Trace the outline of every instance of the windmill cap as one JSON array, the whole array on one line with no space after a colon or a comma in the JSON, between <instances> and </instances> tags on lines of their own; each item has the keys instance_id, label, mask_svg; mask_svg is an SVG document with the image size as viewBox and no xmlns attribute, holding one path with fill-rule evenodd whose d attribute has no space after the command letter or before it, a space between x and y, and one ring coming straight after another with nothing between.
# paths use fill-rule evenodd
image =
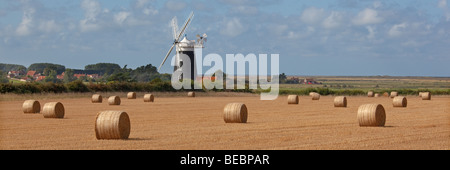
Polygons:
<instances>
[{"instance_id":1,"label":"windmill cap","mask_svg":"<svg viewBox=\"0 0 450 170\"><path fill-rule=\"evenodd\" d=\"M185 37L180 41L179 46L186 47L193 47L195 44L195 40L189 40Z\"/></svg>"}]
</instances>

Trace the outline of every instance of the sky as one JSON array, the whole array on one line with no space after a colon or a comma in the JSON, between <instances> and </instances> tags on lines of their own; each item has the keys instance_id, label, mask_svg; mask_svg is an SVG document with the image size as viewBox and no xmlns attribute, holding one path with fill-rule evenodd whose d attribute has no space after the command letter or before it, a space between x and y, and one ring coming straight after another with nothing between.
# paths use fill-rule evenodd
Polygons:
<instances>
[{"instance_id":1,"label":"sky","mask_svg":"<svg viewBox=\"0 0 450 170\"><path fill-rule=\"evenodd\" d=\"M195 39L195 35L205 33L209 36L202 54L217 53L225 59L225 54L279 54L280 72L289 75L373 76L378 75L405 76L450 76L450 0L325 0L319 1L301 0L190 0L186 1L174 0L163 1L157 0L0 0L0 63L19 64L26 66L35 63L52 63L64 65L68 68L83 69L85 65L103 62L114 63L132 68L150 64L158 67L173 42L170 20L177 16L179 28L192 10L195 16L185 33L188 39ZM170 73L174 69L167 63L162 67L161 72ZM204 65L203 70L209 70Z\"/></svg>"}]
</instances>

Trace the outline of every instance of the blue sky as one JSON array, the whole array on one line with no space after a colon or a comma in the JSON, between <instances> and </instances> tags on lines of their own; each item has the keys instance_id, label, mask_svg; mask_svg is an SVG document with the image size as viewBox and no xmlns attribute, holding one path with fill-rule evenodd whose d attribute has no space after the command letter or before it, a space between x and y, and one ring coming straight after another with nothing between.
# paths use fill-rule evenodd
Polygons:
<instances>
[{"instance_id":1,"label":"blue sky","mask_svg":"<svg viewBox=\"0 0 450 170\"><path fill-rule=\"evenodd\" d=\"M216 1L204 0L181 1L177 0L162 1L150 0L0 0L0 63L21 64L27 66L33 63L46 62L61 64L69 68L83 69L85 65L103 62L115 63L130 68L134 68L151 63L158 66L173 41L170 24L172 17L177 16L180 26L191 10L196 14L186 33L189 39L194 39L196 34L208 33L208 39L203 54L216 53L224 57L229 53L280 54L280 71L290 75L355 75L432 76L450 76L450 0L336 0L322 1L300 0L220 0ZM165 64L161 72L172 72L171 64Z\"/></svg>"}]
</instances>

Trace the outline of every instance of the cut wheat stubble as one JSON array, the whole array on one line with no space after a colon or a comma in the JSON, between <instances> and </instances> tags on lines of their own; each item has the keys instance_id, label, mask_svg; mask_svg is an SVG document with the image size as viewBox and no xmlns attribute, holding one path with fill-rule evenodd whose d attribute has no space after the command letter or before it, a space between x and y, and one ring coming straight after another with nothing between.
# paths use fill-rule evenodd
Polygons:
<instances>
[{"instance_id":1,"label":"cut wheat stubble","mask_svg":"<svg viewBox=\"0 0 450 170\"><path fill-rule=\"evenodd\" d=\"M96 138L99 139L128 139L130 132L131 127L130 125L130 121L129 117L127 113L123 111L102 111L98 113L97 114L95 122L95 130Z\"/></svg>"},{"instance_id":2,"label":"cut wheat stubble","mask_svg":"<svg viewBox=\"0 0 450 170\"><path fill-rule=\"evenodd\" d=\"M248 113L246 105L242 103L228 103L224 108L224 119L225 123L246 123L247 121Z\"/></svg>"},{"instance_id":3,"label":"cut wheat stubble","mask_svg":"<svg viewBox=\"0 0 450 170\"><path fill-rule=\"evenodd\" d=\"M41 109L40 103L38 101L34 100L27 100L23 102L22 108L24 113L39 113Z\"/></svg>"}]
</instances>

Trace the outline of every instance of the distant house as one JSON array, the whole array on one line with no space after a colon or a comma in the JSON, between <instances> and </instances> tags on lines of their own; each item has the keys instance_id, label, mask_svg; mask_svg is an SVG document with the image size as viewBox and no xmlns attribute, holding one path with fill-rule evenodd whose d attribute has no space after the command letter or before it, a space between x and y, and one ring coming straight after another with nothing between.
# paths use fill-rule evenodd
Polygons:
<instances>
[{"instance_id":1,"label":"distant house","mask_svg":"<svg viewBox=\"0 0 450 170\"><path fill-rule=\"evenodd\" d=\"M23 81L29 81L36 80L38 77L39 79L40 73L38 74L36 74L36 71L30 70L32 71L28 71L25 76L20 80Z\"/></svg>"},{"instance_id":2,"label":"distant house","mask_svg":"<svg viewBox=\"0 0 450 170\"><path fill-rule=\"evenodd\" d=\"M24 72L22 71L9 71L7 75L7 78L20 78L23 74L24 76Z\"/></svg>"},{"instance_id":3,"label":"distant house","mask_svg":"<svg viewBox=\"0 0 450 170\"><path fill-rule=\"evenodd\" d=\"M45 76L36 76L38 77L34 80L39 81L41 81L45 79L47 77Z\"/></svg>"},{"instance_id":4,"label":"distant house","mask_svg":"<svg viewBox=\"0 0 450 170\"><path fill-rule=\"evenodd\" d=\"M305 78L302 83L303 84L323 84L321 83L320 83L314 80L314 78Z\"/></svg>"},{"instance_id":5,"label":"distant house","mask_svg":"<svg viewBox=\"0 0 450 170\"><path fill-rule=\"evenodd\" d=\"M94 79L95 79L99 78L99 75L97 74L87 74L87 77Z\"/></svg>"},{"instance_id":6,"label":"distant house","mask_svg":"<svg viewBox=\"0 0 450 170\"><path fill-rule=\"evenodd\" d=\"M288 79L287 83L292 84L296 84L300 83L300 79L297 77L292 77Z\"/></svg>"},{"instance_id":7,"label":"distant house","mask_svg":"<svg viewBox=\"0 0 450 170\"><path fill-rule=\"evenodd\" d=\"M28 71L26 75L27 76L29 76L34 77L34 76L36 73L36 71Z\"/></svg>"},{"instance_id":8,"label":"distant house","mask_svg":"<svg viewBox=\"0 0 450 170\"><path fill-rule=\"evenodd\" d=\"M64 71L61 75L57 75L57 79L58 79L62 80L64 77L65 73Z\"/></svg>"},{"instance_id":9,"label":"distant house","mask_svg":"<svg viewBox=\"0 0 450 170\"><path fill-rule=\"evenodd\" d=\"M75 76L78 80L80 77L85 77L87 75L85 74L74 74L74 78Z\"/></svg>"}]
</instances>

